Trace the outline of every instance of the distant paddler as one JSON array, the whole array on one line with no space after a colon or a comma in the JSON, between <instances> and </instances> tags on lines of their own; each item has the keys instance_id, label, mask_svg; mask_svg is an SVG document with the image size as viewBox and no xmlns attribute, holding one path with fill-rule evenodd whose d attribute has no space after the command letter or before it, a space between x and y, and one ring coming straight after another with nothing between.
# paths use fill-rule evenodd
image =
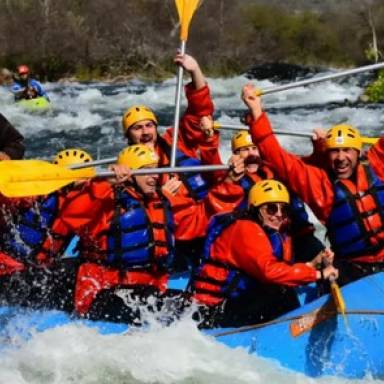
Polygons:
<instances>
[{"instance_id":1,"label":"distant paddler","mask_svg":"<svg viewBox=\"0 0 384 384\"><path fill-rule=\"evenodd\" d=\"M362 140L359 130L348 124L341 124L333 126L327 131L325 139L325 164L320 167L305 164L299 157L284 150L280 145L273 132L266 114L263 110L260 97L256 93L254 85L249 84L243 87L242 97L249 110L249 123L252 140L258 147L263 158L268 161L276 176L280 179L309 206L317 217L326 227L332 250L335 252L335 264L340 272L339 284L344 284L364 276L384 270L384 139L382 136L367 152L365 161L360 160Z\"/></svg>"},{"instance_id":2,"label":"distant paddler","mask_svg":"<svg viewBox=\"0 0 384 384\"><path fill-rule=\"evenodd\" d=\"M49 102L50 100L46 91L40 82L30 76L30 68L26 65L18 65L16 76L14 76L14 81L11 90L14 95L15 101L29 100L33 99L42 98Z\"/></svg>"},{"instance_id":3,"label":"distant paddler","mask_svg":"<svg viewBox=\"0 0 384 384\"><path fill-rule=\"evenodd\" d=\"M10 70L6 68L2 68L0 71L0 86L10 87L13 83L13 75L11 71Z\"/></svg>"}]
</instances>

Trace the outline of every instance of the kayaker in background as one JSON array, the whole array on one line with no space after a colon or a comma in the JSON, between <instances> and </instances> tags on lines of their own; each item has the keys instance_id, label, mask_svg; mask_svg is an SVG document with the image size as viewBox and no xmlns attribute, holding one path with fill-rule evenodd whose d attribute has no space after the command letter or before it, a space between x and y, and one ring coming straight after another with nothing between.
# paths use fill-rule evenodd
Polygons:
<instances>
[{"instance_id":1,"label":"kayaker in background","mask_svg":"<svg viewBox=\"0 0 384 384\"><path fill-rule=\"evenodd\" d=\"M0 160L11 160L22 159L25 151L25 147L23 143L24 138L8 120L0 112Z\"/></svg>"},{"instance_id":2,"label":"kayaker in background","mask_svg":"<svg viewBox=\"0 0 384 384\"><path fill-rule=\"evenodd\" d=\"M7 211L7 220L5 230L3 227L0 258L1 296L7 303L33 307L56 308L68 310L72 310L73 300L67 299L69 292L73 292L74 278L79 260L74 258L62 259L63 253L73 238L73 234L67 233L63 237L57 229L60 212L67 200L80 193L82 189L82 181L77 181L47 196L35 198L12 199L1 197L0 202L4 205L3 214ZM53 158L53 163L63 167L75 164L91 162L93 158L85 151L75 148L61 151ZM89 167L90 175L94 174L94 169Z\"/></svg>"},{"instance_id":3,"label":"kayaker in background","mask_svg":"<svg viewBox=\"0 0 384 384\"><path fill-rule=\"evenodd\" d=\"M273 173L265 161L262 160L260 153L257 147L252 141L249 131L243 130L234 134L231 141L232 153L244 160L246 168L246 172L238 177L238 182L244 190L244 198L240 208L247 208L248 198L248 194L252 186L259 181L273 178ZM305 261L310 260L326 247L314 234L315 228L310 221L303 202L294 194L290 194L291 196L290 202L291 224L290 228L293 235L293 247L296 260Z\"/></svg>"},{"instance_id":4,"label":"kayaker in background","mask_svg":"<svg viewBox=\"0 0 384 384\"><path fill-rule=\"evenodd\" d=\"M205 234L209 216L221 211L232 211L242 197L242 191L237 185L226 181L212 188L206 197L198 203L185 192L181 181L175 177L170 179L162 185L157 174L130 177L132 169L157 167L159 160L157 154L147 146L140 144L126 148L119 156L117 174L119 183L103 180L93 180L85 184L81 194L68 200L60 212L54 232L63 237L75 233L80 237L80 251L82 263L77 273L74 305L77 314L94 319L106 319L113 321L135 322L141 315L134 303L145 303L149 297L159 297L159 306L166 291L169 274L172 270L175 238L182 236L190 240Z\"/></svg>"},{"instance_id":5,"label":"kayaker in background","mask_svg":"<svg viewBox=\"0 0 384 384\"><path fill-rule=\"evenodd\" d=\"M199 305L200 327L234 327L268 321L298 307L299 303L294 287L323 279L327 279L332 275L337 277L338 271L331 265L320 270L324 258L332 264L333 254L329 249L320 252L312 261L304 263L294 263L289 229L290 221L290 199L288 191L282 183L271 179L256 182L250 190L247 209L214 216L210 221L202 262L192 278L190 285L193 300Z\"/></svg>"},{"instance_id":6,"label":"kayaker in background","mask_svg":"<svg viewBox=\"0 0 384 384\"><path fill-rule=\"evenodd\" d=\"M342 285L367 275L384 270L384 138L382 137L366 154L367 161L363 162L359 159L362 147L362 141L358 130L348 125L336 125L327 131L326 142L326 152L327 164L321 167L308 165L295 155L286 151L281 147L272 130L266 114L263 110L260 97L256 96L255 87L248 83L243 89L242 97L250 112L249 122L253 141L258 147L263 158L267 159L276 176L280 179L309 206L320 221L326 226L331 246L335 254L335 264L340 272L339 283Z\"/></svg>"},{"instance_id":7,"label":"kayaker in background","mask_svg":"<svg viewBox=\"0 0 384 384\"><path fill-rule=\"evenodd\" d=\"M13 83L13 75L11 71L6 68L2 68L0 71L0 86L10 87Z\"/></svg>"},{"instance_id":8,"label":"kayaker in background","mask_svg":"<svg viewBox=\"0 0 384 384\"><path fill-rule=\"evenodd\" d=\"M16 101L27 99L33 99L39 97L45 97L49 102L49 98L46 92L41 83L34 79L30 77L30 70L28 66L24 65L19 65L17 68L17 76L14 76L14 81L11 90L14 95Z\"/></svg>"}]
</instances>

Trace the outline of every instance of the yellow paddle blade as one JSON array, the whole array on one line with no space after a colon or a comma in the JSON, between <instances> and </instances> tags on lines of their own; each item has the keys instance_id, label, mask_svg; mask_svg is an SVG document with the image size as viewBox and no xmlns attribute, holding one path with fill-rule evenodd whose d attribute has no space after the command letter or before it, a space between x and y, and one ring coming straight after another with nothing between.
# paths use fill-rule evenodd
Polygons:
<instances>
[{"instance_id":1,"label":"yellow paddle blade","mask_svg":"<svg viewBox=\"0 0 384 384\"><path fill-rule=\"evenodd\" d=\"M97 174L93 168L87 168L76 170L71 170L40 160L9 160L0 162L0 192L7 197L19 197L41 195L45 195L55 191L75 181L87 178L93 177Z\"/></svg>"},{"instance_id":2,"label":"yellow paddle blade","mask_svg":"<svg viewBox=\"0 0 384 384\"><path fill-rule=\"evenodd\" d=\"M380 138L373 138L365 137L361 137L361 139L364 145L365 144L372 145L377 143L379 139Z\"/></svg>"},{"instance_id":3,"label":"yellow paddle blade","mask_svg":"<svg viewBox=\"0 0 384 384\"><path fill-rule=\"evenodd\" d=\"M216 120L213 124L213 128L216 130L221 128L222 125L218 122ZM247 127L244 128L247 129Z\"/></svg>"},{"instance_id":4,"label":"yellow paddle blade","mask_svg":"<svg viewBox=\"0 0 384 384\"><path fill-rule=\"evenodd\" d=\"M180 29L180 41L187 41L188 37L189 26L194 13L199 5L201 0L175 0L181 26Z\"/></svg>"},{"instance_id":5,"label":"yellow paddle blade","mask_svg":"<svg viewBox=\"0 0 384 384\"><path fill-rule=\"evenodd\" d=\"M331 291L332 297L338 313L345 315L346 309L346 305L339 286L338 285L335 281L332 281L330 287L331 287Z\"/></svg>"}]
</instances>

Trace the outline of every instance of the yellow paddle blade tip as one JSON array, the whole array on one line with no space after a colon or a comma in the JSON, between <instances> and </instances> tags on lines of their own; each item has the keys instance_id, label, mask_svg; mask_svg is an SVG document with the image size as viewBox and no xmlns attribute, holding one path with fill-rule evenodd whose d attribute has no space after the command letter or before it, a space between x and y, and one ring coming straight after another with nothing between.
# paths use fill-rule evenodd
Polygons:
<instances>
[{"instance_id":1,"label":"yellow paddle blade tip","mask_svg":"<svg viewBox=\"0 0 384 384\"><path fill-rule=\"evenodd\" d=\"M331 286L331 292L336 308L338 313L343 314L345 314L346 310L346 307L345 302L340 289L338 285L336 283L332 283Z\"/></svg>"}]
</instances>

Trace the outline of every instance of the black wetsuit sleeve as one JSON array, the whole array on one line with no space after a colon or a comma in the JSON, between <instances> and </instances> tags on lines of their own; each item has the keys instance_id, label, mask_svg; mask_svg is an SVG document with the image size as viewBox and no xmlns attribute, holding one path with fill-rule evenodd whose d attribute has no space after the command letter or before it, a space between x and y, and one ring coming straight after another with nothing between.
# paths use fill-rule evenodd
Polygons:
<instances>
[{"instance_id":1,"label":"black wetsuit sleeve","mask_svg":"<svg viewBox=\"0 0 384 384\"><path fill-rule=\"evenodd\" d=\"M25 147L23 143L24 138L11 124L0 112L0 151L4 152L12 159L22 159L25 151Z\"/></svg>"}]
</instances>

